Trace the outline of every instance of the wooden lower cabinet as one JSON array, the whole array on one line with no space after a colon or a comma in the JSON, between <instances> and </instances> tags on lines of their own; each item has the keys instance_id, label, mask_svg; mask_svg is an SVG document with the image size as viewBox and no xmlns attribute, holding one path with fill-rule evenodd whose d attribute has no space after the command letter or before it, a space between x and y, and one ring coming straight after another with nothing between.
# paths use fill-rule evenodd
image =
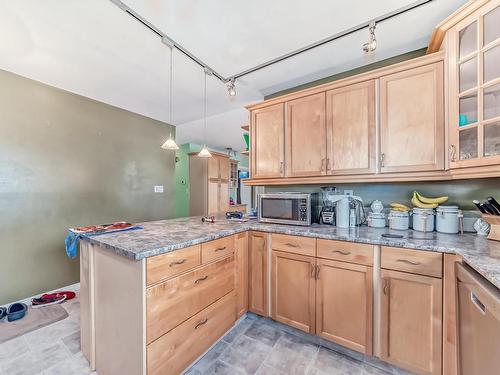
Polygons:
<instances>
[{"instance_id":1,"label":"wooden lower cabinet","mask_svg":"<svg viewBox=\"0 0 500 375\"><path fill-rule=\"evenodd\" d=\"M201 355L218 339L229 330L236 320L235 309L235 293L233 291L198 313L152 343L147 348L147 363L148 375L172 375L179 374L188 366Z\"/></svg>"},{"instance_id":2,"label":"wooden lower cabinet","mask_svg":"<svg viewBox=\"0 0 500 375\"><path fill-rule=\"evenodd\" d=\"M273 250L272 255L271 291L272 295L272 312L271 316L275 320L306 332L314 334L315 328L315 286L316 282L315 277L315 257L300 255Z\"/></svg>"},{"instance_id":3,"label":"wooden lower cabinet","mask_svg":"<svg viewBox=\"0 0 500 375\"><path fill-rule=\"evenodd\" d=\"M323 338L337 343L351 349L368 355L372 355L372 267L357 264L321 259L317 259L317 265L319 270L316 288L316 334Z\"/></svg>"},{"instance_id":4,"label":"wooden lower cabinet","mask_svg":"<svg viewBox=\"0 0 500 375\"><path fill-rule=\"evenodd\" d=\"M234 289L234 256L212 263L149 288L146 293L147 337L147 343L152 342L204 308Z\"/></svg>"},{"instance_id":5,"label":"wooden lower cabinet","mask_svg":"<svg viewBox=\"0 0 500 375\"><path fill-rule=\"evenodd\" d=\"M249 311L264 316L268 316L268 254L267 250L268 236L266 233L258 232L249 232L249 249L248 247L249 255Z\"/></svg>"},{"instance_id":6,"label":"wooden lower cabinet","mask_svg":"<svg viewBox=\"0 0 500 375\"><path fill-rule=\"evenodd\" d=\"M236 301L236 307L237 317L240 317L248 311L248 232L244 232L236 235L235 244L235 279Z\"/></svg>"},{"instance_id":7,"label":"wooden lower cabinet","mask_svg":"<svg viewBox=\"0 0 500 375\"><path fill-rule=\"evenodd\" d=\"M381 278L380 355L381 359L402 368L418 374L441 374L442 360L442 280L438 278L390 270L381 269Z\"/></svg>"}]
</instances>

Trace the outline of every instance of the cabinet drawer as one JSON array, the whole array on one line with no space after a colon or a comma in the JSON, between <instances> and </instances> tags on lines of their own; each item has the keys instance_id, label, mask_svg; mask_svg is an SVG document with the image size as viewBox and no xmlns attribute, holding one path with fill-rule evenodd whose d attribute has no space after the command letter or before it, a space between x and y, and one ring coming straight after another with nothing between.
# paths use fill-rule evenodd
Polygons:
<instances>
[{"instance_id":1,"label":"cabinet drawer","mask_svg":"<svg viewBox=\"0 0 500 375\"><path fill-rule=\"evenodd\" d=\"M147 343L151 342L189 318L234 289L234 257L230 257L166 281L147 290Z\"/></svg>"},{"instance_id":2,"label":"cabinet drawer","mask_svg":"<svg viewBox=\"0 0 500 375\"><path fill-rule=\"evenodd\" d=\"M201 247L199 244L191 247L152 257L147 259L147 285L150 285L154 283L171 277L201 265L201 255L200 251Z\"/></svg>"},{"instance_id":3,"label":"cabinet drawer","mask_svg":"<svg viewBox=\"0 0 500 375\"><path fill-rule=\"evenodd\" d=\"M226 257L233 253L234 253L234 236L229 236L205 243L201 244L201 253L202 263L205 264L217 259Z\"/></svg>"},{"instance_id":4,"label":"cabinet drawer","mask_svg":"<svg viewBox=\"0 0 500 375\"><path fill-rule=\"evenodd\" d=\"M442 254L437 252L414 250L389 247L382 247L381 258L381 267L383 268L436 277L442 277Z\"/></svg>"},{"instance_id":5,"label":"cabinet drawer","mask_svg":"<svg viewBox=\"0 0 500 375\"><path fill-rule=\"evenodd\" d=\"M215 341L231 328L235 321L235 297L234 292L231 292L177 327L170 332L164 335L147 347L147 359L148 375L179 374L210 347Z\"/></svg>"},{"instance_id":6,"label":"cabinet drawer","mask_svg":"<svg viewBox=\"0 0 500 375\"><path fill-rule=\"evenodd\" d=\"M363 244L341 241L318 239L317 242L317 257L322 258L336 260L365 265L373 266L373 245Z\"/></svg>"},{"instance_id":7,"label":"cabinet drawer","mask_svg":"<svg viewBox=\"0 0 500 375\"><path fill-rule=\"evenodd\" d=\"M272 250L278 250L301 255L311 256L315 256L315 251L316 239L312 238L279 234L272 234Z\"/></svg>"}]
</instances>

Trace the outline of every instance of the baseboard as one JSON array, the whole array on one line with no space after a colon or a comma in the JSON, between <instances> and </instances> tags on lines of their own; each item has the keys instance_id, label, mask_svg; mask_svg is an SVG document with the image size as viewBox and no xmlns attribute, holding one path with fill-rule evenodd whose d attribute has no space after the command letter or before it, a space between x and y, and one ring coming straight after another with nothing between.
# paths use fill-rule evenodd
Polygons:
<instances>
[{"instance_id":1,"label":"baseboard","mask_svg":"<svg viewBox=\"0 0 500 375\"><path fill-rule=\"evenodd\" d=\"M5 306L12 305L10 304L17 303L24 303L28 305L28 306L32 304L31 303L32 298L36 298L39 297L44 294L49 293L53 293L59 291L71 291L75 292L79 291L80 287L80 283L76 283L71 285L59 288L49 291L44 292L24 299L22 300L15 301L5 304Z\"/></svg>"}]
</instances>

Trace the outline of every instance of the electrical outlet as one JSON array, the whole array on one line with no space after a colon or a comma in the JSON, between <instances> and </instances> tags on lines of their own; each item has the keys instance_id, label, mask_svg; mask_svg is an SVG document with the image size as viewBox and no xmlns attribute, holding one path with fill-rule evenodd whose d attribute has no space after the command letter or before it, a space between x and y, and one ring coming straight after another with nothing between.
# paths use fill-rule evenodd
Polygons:
<instances>
[{"instance_id":1,"label":"electrical outlet","mask_svg":"<svg viewBox=\"0 0 500 375\"><path fill-rule=\"evenodd\" d=\"M163 193L164 191L164 186L162 185L155 185L154 188L154 193Z\"/></svg>"},{"instance_id":2,"label":"electrical outlet","mask_svg":"<svg viewBox=\"0 0 500 375\"><path fill-rule=\"evenodd\" d=\"M353 190L344 190L343 193L345 195L353 195Z\"/></svg>"}]
</instances>

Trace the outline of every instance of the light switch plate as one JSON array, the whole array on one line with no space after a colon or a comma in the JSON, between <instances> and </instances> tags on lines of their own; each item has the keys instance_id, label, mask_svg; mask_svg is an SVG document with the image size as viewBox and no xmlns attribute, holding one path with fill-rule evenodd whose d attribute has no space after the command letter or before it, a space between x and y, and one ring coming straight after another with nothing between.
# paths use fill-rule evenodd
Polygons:
<instances>
[{"instance_id":1,"label":"light switch plate","mask_svg":"<svg viewBox=\"0 0 500 375\"><path fill-rule=\"evenodd\" d=\"M154 192L157 193L163 193L164 191L164 186L162 185L155 185L154 188Z\"/></svg>"}]
</instances>

